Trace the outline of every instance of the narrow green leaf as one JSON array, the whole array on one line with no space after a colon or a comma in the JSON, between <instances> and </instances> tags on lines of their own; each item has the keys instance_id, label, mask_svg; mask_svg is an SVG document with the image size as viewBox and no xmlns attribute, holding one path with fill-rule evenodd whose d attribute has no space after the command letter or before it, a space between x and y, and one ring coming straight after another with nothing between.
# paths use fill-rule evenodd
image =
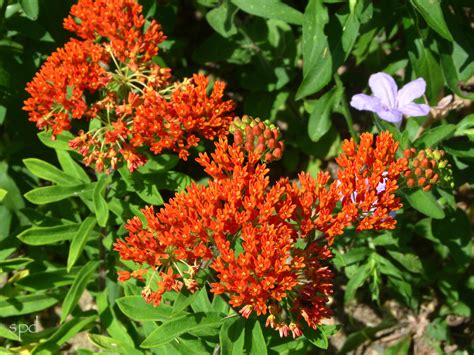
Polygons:
<instances>
[{"instance_id":1,"label":"narrow green leaf","mask_svg":"<svg viewBox=\"0 0 474 355\"><path fill-rule=\"evenodd\" d=\"M67 272L69 272L74 265L77 260L82 252L83 249L91 232L96 224L96 218L89 216L82 222L77 232L74 236L70 245L67 263Z\"/></svg>"},{"instance_id":2,"label":"narrow green leaf","mask_svg":"<svg viewBox=\"0 0 474 355\"><path fill-rule=\"evenodd\" d=\"M309 118L308 125L308 132L310 139L314 142L319 141L322 136L328 132L332 125L331 115L333 111L334 106L338 103L341 97L341 91L335 88L333 88L322 96L321 98L317 99L311 114Z\"/></svg>"},{"instance_id":3,"label":"narrow green leaf","mask_svg":"<svg viewBox=\"0 0 474 355\"><path fill-rule=\"evenodd\" d=\"M77 223L75 224L62 225L50 227L32 227L24 231L16 237L24 243L30 245L44 245L58 242L72 239L76 234L80 224Z\"/></svg>"},{"instance_id":4,"label":"narrow green leaf","mask_svg":"<svg viewBox=\"0 0 474 355\"><path fill-rule=\"evenodd\" d=\"M97 221L100 227L105 227L107 223L109 216L109 211L107 203L104 197L105 193L105 189L107 184L107 180L108 180L106 175L101 175L95 187L93 194L93 201L95 212L97 217Z\"/></svg>"},{"instance_id":5,"label":"narrow green leaf","mask_svg":"<svg viewBox=\"0 0 474 355\"><path fill-rule=\"evenodd\" d=\"M77 304L82 294L91 278L95 272L100 262L89 261L80 271L77 275L75 280L68 292L64 300L62 310L60 322L63 323L66 318Z\"/></svg>"},{"instance_id":6,"label":"narrow green leaf","mask_svg":"<svg viewBox=\"0 0 474 355\"><path fill-rule=\"evenodd\" d=\"M126 344L121 340L96 334L88 334L90 341L97 346L102 349L111 351L115 354L143 354L142 352L135 349L131 347Z\"/></svg>"},{"instance_id":7,"label":"narrow green leaf","mask_svg":"<svg viewBox=\"0 0 474 355\"><path fill-rule=\"evenodd\" d=\"M437 127L428 130L415 141L415 146L425 148L432 147L436 145L440 142L451 137L454 133L456 129L456 125L450 124L444 124Z\"/></svg>"},{"instance_id":8,"label":"narrow green leaf","mask_svg":"<svg viewBox=\"0 0 474 355\"><path fill-rule=\"evenodd\" d=\"M303 22L303 14L297 10L287 5L279 0L261 0L257 1L247 0L231 0L233 4L234 4L242 10L250 14L266 18L282 20L283 21L292 24L301 25Z\"/></svg>"},{"instance_id":9,"label":"narrow green leaf","mask_svg":"<svg viewBox=\"0 0 474 355\"><path fill-rule=\"evenodd\" d=\"M296 93L296 100L313 94L325 87L331 80L335 72L344 62L351 52L359 33L360 24L357 13L361 11L361 1L356 6L356 13L351 13L348 5L342 7L335 15L329 16L328 11L322 0L310 0L305 10L303 25L303 79ZM331 37L331 42L327 39Z\"/></svg>"},{"instance_id":10,"label":"narrow green leaf","mask_svg":"<svg viewBox=\"0 0 474 355\"><path fill-rule=\"evenodd\" d=\"M18 269L27 265L33 261L34 260L30 258L21 257L5 260L0 261L0 272L10 271Z\"/></svg>"},{"instance_id":11,"label":"narrow green leaf","mask_svg":"<svg viewBox=\"0 0 474 355\"><path fill-rule=\"evenodd\" d=\"M194 312L210 312L212 307L209 299L206 287L202 287L200 291L197 292L197 296L191 304L191 308L192 308Z\"/></svg>"},{"instance_id":12,"label":"narrow green leaf","mask_svg":"<svg viewBox=\"0 0 474 355\"><path fill-rule=\"evenodd\" d=\"M19 335L18 335L14 333L6 327L4 325L0 324L0 338L3 338L12 340L19 341Z\"/></svg>"},{"instance_id":13,"label":"narrow green leaf","mask_svg":"<svg viewBox=\"0 0 474 355\"><path fill-rule=\"evenodd\" d=\"M244 331L246 322L243 318L239 317L237 318L231 318L226 320L221 328L219 336L221 352L222 355L238 355L243 354L245 335Z\"/></svg>"},{"instance_id":14,"label":"narrow green leaf","mask_svg":"<svg viewBox=\"0 0 474 355\"><path fill-rule=\"evenodd\" d=\"M70 175L62 171L51 164L42 160L34 158L23 159L23 162L30 172L39 178L53 182L59 185L76 185L80 183L80 182Z\"/></svg>"},{"instance_id":15,"label":"narrow green leaf","mask_svg":"<svg viewBox=\"0 0 474 355\"><path fill-rule=\"evenodd\" d=\"M37 293L29 295L22 295L4 299L0 299L0 318L4 318L12 316L16 316L38 312L42 310L46 309L58 303L61 298L56 294L49 295L44 293Z\"/></svg>"},{"instance_id":16,"label":"narrow green leaf","mask_svg":"<svg viewBox=\"0 0 474 355\"><path fill-rule=\"evenodd\" d=\"M249 326L250 328L250 349L247 349L249 354L258 354L267 355L267 348L264 336L263 335L261 326L259 321L260 320L256 319L250 322L246 321L246 327ZM246 335L246 344L247 342L247 333Z\"/></svg>"},{"instance_id":17,"label":"narrow green leaf","mask_svg":"<svg viewBox=\"0 0 474 355\"><path fill-rule=\"evenodd\" d=\"M407 193L406 197L411 206L420 212L426 215L435 219L443 219L445 216L445 214L442 207L435 198L432 192L425 192L419 189L414 191Z\"/></svg>"},{"instance_id":18,"label":"narrow green leaf","mask_svg":"<svg viewBox=\"0 0 474 355\"><path fill-rule=\"evenodd\" d=\"M28 290L35 291L49 289L53 289L72 284L74 282L76 274L77 274L81 267L75 267L67 273L66 268L60 268L58 269L32 273L25 277L15 281L15 285L23 288Z\"/></svg>"},{"instance_id":19,"label":"narrow green leaf","mask_svg":"<svg viewBox=\"0 0 474 355\"><path fill-rule=\"evenodd\" d=\"M445 19L443 15L443 11L441 7L441 0L411 0L411 2L414 7L422 16L431 28L437 32L441 36L450 41L453 41L453 38L447 26Z\"/></svg>"},{"instance_id":20,"label":"narrow green leaf","mask_svg":"<svg viewBox=\"0 0 474 355\"><path fill-rule=\"evenodd\" d=\"M419 257L411 253L402 252L395 250L387 249L387 251L392 258L396 260L400 264L407 270L413 273L420 273L423 271L423 267Z\"/></svg>"},{"instance_id":21,"label":"narrow green leaf","mask_svg":"<svg viewBox=\"0 0 474 355\"><path fill-rule=\"evenodd\" d=\"M365 281L369 277L370 273L370 267L368 263L362 265L349 280L347 284L344 296L344 302L347 303L354 298L356 291Z\"/></svg>"},{"instance_id":22,"label":"narrow green leaf","mask_svg":"<svg viewBox=\"0 0 474 355\"><path fill-rule=\"evenodd\" d=\"M75 137L70 132L64 131L57 135L53 141L52 137L51 132L43 131L38 133L38 137L43 144L51 148L59 150L73 150L69 146L69 141Z\"/></svg>"},{"instance_id":23,"label":"narrow green leaf","mask_svg":"<svg viewBox=\"0 0 474 355\"><path fill-rule=\"evenodd\" d=\"M37 188L30 191L23 195L25 198L32 203L37 204L45 204L58 201L65 199L69 197L76 197L90 193L94 189L95 184L81 184L83 185L63 186L50 186Z\"/></svg>"},{"instance_id":24,"label":"narrow green leaf","mask_svg":"<svg viewBox=\"0 0 474 355\"><path fill-rule=\"evenodd\" d=\"M142 342L141 347L146 348L154 348L168 343L183 334L198 330L203 328L220 326L224 319L220 314L212 313L195 313L180 317L164 322L155 330Z\"/></svg>"},{"instance_id":25,"label":"narrow green leaf","mask_svg":"<svg viewBox=\"0 0 474 355\"><path fill-rule=\"evenodd\" d=\"M96 320L97 316L94 315L89 317L83 318L74 318L67 322L63 324L47 339L42 343L41 343L33 349L32 354L39 354L43 351L49 353L55 353L59 352L60 347L70 339L80 332L85 328Z\"/></svg>"},{"instance_id":26,"label":"narrow green leaf","mask_svg":"<svg viewBox=\"0 0 474 355\"><path fill-rule=\"evenodd\" d=\"M62 150L56 150L57 157L60 164L63 170L69 174L73 176L78 180L86 184L91 182L91 180L87 174L81 166L73 159L68 151Z\"/></svg>"},{"instance_id":27,"label":"narrow green leaf","mask_svg":"<svg viewBox=\"0 0 474 355\"><path fill-rule=\"evenodd\" d=\"M163 303L156 307L150 304L146 303L142 296L127 296L118 299L117 302L119 309L129 318L136 321L163 321L171 317L173 311L173 307L169 305ZM181 312L180 315L184 315Z\"/></svg>"},{"instance_id":28,"label":"narrow green leaf","mask_svg":"<svg viewBox=\"0 0 474 355\"><path fill-rule=\"evenodd\" d=\"M35 20L38 18L39 12L39 7L38 0L20 0L20 3L27 17L31 19L31 20Z\"/></svg>"},{"instance_id":29,"label":"narrow green leaf","mask_svg":"<svg viewBox=\"0 0 474 355\"><path fill-rule=\"evenodd\" d=\"M3 201L6 196L8 192L8 191L1 188L0 189L0 203L3 202Z\"/></svg>"}]
</instances>

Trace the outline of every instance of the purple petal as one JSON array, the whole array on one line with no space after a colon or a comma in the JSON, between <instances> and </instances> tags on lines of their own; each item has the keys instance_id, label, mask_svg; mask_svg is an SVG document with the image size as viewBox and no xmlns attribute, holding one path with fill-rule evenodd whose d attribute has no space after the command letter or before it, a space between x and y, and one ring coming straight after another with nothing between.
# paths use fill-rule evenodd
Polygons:
<instances>
[{"instance_id":1,"label":"purple petal","mask_svg":"<svg viewBox=\"0 0 474 355\"><path fill-rule=\"evenodd\" d=\"M404 106L399 108L399 110L405 115L411 117L425 116L426 115L430 112L430 108L429 106L425 104L420 104L410 103Z\"/></svg>"},{"instance_id":2,"label":"purple petal","mask_svg":"<svg viewBox=\"0 0 474 355\"><path fill-rule=\"evenodd\" d=\"M424 94L426 89L426 83L423 78L419 78L410 82L405 85L399 90L397 95L398 107L402 107L410 103Z\"/></svg>"},{"instance_id":3,"label":"purple petal","mask_svg":"<svg viewBox=\"0 0 474 355\"><path fill-rule=\"evenodd\" d=\"M382 119L389 122L394 123L399 123L401 122L403 117L402 113L398 110L392 109L394 110L382 110L377 112L377 115Z\"/></svg>"},{"instance_id":4,"label":"purple petal","mask_svg":"<svg viewBox=\"0 0 474 355\"><path fill-rule=\"evenodd\" d=\"M369 81L369 85L375 97L379 98L382 104L391 109L396 107L397 85L394 79L389 75L383 72L379 72L370 76Z\"/></svg>"},{"instance_id":5,"label":"purple petal","mask_svg":"<svg viewBox=\"0 0 474 355\"><path fill-rule=\"evenodd\" d=\"M350 104L353 107L358 110L367 110L372 112L376 112L382 109L382 106L379 99L374 97L363 94L357 94L352 97Z\"/></svg>"}]
</instances>

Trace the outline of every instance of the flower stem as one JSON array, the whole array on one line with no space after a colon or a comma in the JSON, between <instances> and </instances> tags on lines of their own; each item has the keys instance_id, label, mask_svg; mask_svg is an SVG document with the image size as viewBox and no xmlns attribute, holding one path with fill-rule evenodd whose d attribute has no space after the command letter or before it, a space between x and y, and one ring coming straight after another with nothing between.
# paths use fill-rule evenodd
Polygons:
<instances>
[{"instance_id":1,"label":"flower stem","mask_svg":"<svg viewBox=\"0 0 474 355\"><path fill-rule=\"evenodd\" d=\"M357 135L354 129L353 125L353 121L352 117L346 96L344 86L338 74L335 74L334 79L335 79L337 88L341 91L341 100L340 102L342 106L342 112L348 126L349 131L354 141L358 142Z\"/></svg>"}]
</instances>

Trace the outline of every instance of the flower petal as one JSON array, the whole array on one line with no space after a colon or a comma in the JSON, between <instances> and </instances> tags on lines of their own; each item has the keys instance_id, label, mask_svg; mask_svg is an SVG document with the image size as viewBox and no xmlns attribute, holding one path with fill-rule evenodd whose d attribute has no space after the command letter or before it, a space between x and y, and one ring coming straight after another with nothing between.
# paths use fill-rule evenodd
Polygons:
<instances>
[{"instance_id":1,"label":"flower petal","mask_svg":"<svg viewBox=\"0 0 474 355\"><path fill-rule=\"evenodd\" d=\"M430 108L429 106L425 104L420 104L410 103L406 105L403 105L405 106L399 108L399 111L403 113L405 115L411 117L425 116L426 115L430 112Z\"/></svg>"},{"instance_id":2,"label":"flower petal","mask_svg":"<svg viewBox=\"0 0 474 355\"><path fill-rule=\"evenodd\" d=\"M410 103L424 94L426 90L426 83L423 78L419 78L410 82L405 85L399 90L397 95L398 107L402 107Z\"/></svg>"},{"instance_id":3,"label":"flower petal","mask_svg":"<svg viewBox=\"0 0 474 355\"><path fill-rule=\"evenodd\" d=\"M358 110L366 110L374 112L376 112L382 109L382 106L379 99L368 95L362 94L357 94L352 97L350 104L353 107Z\"/></svg>"},{"instance_id":4,"label":"flower petal","mask_svg":"<svg viewBox=\"0 0 474 355\"><path fill-rule=\"evenodd\" d=\"M369 81L369 85L375 97L379 98L382 104L389 108L389 109L396 108L397 89L397 85L394 79L389 75L385 73L380 72L370 76Z\"/></svg>"},{"instance_id":5,"label":"flower petal","mask_svg":"<svg viewBox=\"0 0 474 355\"><path fill-rule=\"evenodd\" d=\"M388 110L378 111L377 114L380 118L386 121L393 123L399 123L401 122L403 117L402 113L398 110L394 110L396 109L392 110Z\"/></svg>"}]
</instances>

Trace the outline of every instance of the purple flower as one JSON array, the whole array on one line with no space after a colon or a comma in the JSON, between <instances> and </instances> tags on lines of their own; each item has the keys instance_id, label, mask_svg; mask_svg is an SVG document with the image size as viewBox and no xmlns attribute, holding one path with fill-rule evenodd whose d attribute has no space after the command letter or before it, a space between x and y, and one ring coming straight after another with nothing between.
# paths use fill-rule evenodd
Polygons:
<instances>
[{"instance_id":1,"label":"purple flower","mask_svg":"<svg viewBox=\"0 0 474 355\"><path fill-rule=\"evenodd\" d=\"M427 115L431 108L425 104L417 104L412 101L424 95L426 88L426 83L424 79L419 78L408 83L399 90L395 81L391 76L385 73L380 72L370 76L369 83L373 96L362 94L353 95L350 105L358 110L365 110L374 112L382 119L389 122L400 124L404 115L414 117Z\"/></svg>"}]
</instances>

